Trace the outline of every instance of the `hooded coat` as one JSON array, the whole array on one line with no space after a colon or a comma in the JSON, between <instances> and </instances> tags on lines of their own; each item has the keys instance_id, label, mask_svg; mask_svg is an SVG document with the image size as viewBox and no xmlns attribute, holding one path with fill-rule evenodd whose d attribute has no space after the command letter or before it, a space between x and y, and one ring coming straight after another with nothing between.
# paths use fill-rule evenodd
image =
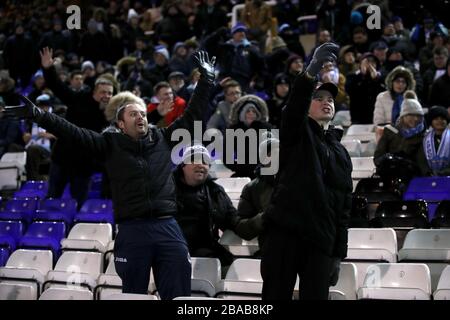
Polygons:
<instances>
[{"instance_id":1,"label":"hooded coat","mask_svg":"<svg viewBox=\"0 0 450 320\"><path fill-rule=\"evenodd\" d=\"M377 125L378 124L383 124L391 122L393 106L394 105L393 92L393 82L397 77L401 77L405 78L407 82L407 86L405 90L414 90L416 82L415 81L412 72L408 69L401 66L397 66L386 78L385 83L387 90L378 94L376 99L374 112L373 117L373 123Z\"/></svg>"},{"instance_id":2,"label":"hooded coat","mask_svg":"<svg viewBox=\"0 0 450 320\"><path fill-rule=\"evenodd\" d=\"M266 131L272 129L271 123L268 123L269 113L266 103L260 98L254 95L247 95L238 99L232 106L230 112L230 122L231 124L228 129L239 130L243 130L244 133L251 134L255 129L257 137L257 141L255 142L246 139L245 144L245 163L243 164L238 163L237 155L239 142L235 139L233 145L234 155L232 163L225 158L224 163L228 168L235 172L234 177L250 177L251 179L255 178L255 171L259 159L257 159L256 163L249 163L251 162L254 151L257 158L258 150L254 150L262 141L261 135L263 131ZM240 113L249 103L256 108L260 118L252 122L250 126L240 120ZM224 153L226 153L226 143L233 143L225 134L225 140Z\"/></svg>"}]
</instances>

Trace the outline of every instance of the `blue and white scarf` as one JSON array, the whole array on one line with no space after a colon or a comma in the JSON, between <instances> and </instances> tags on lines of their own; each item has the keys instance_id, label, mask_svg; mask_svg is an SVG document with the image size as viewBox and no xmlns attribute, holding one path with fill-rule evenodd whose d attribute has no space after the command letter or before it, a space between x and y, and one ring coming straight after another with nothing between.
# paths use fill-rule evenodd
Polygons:
<instances>
[{"instance_id":1,"label":"blue and white scarf","mask_svg":"<svg viewBox=\"0 0 450 320\"><path fill-rule=\"evenodd\" d=\"M424 123L423 121L416 126L417 127L411 128L400 128L400 132L403 138L409 138L414 136L420 133L424 130Z\"/></svg>"},{"instance_id":2,"label":"blue and white scarf","mask_svg":"<svg viewBox=\"0 0 450 320\"><path fill-rule=\"evenodd\" d=\"M448 128L443 132L441 142L438 148L437 153L436 151L434 139L435 135L435 131L433 129L428 132L423 140L423 144L426 158L431 169L435 174L439 171L449 166L450 164L450 129Z\"/></svg>"}]
</instances>

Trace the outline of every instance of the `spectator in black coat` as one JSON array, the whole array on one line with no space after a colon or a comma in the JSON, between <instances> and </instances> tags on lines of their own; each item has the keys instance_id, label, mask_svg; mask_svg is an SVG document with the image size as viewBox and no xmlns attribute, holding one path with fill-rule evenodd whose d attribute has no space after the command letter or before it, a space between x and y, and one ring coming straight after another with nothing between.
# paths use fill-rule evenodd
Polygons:
<instances>
[{"instance_id":1,"label":"spectator in black coat","mask_svg":"<svg viewBox=\"0 0 450 320\"><path fill-rule=\"evenodd\" d=\"M383 84L379 70L380 63L374 54L368 53L361 57L361 60L359 68L356 72L348 75L346 80L346 91L350 98L350 114L352 123L357 124L371 124L373 120L373 115L376 99L379 93L383 92L384 90Z\"/></svg>"}]
</instances>

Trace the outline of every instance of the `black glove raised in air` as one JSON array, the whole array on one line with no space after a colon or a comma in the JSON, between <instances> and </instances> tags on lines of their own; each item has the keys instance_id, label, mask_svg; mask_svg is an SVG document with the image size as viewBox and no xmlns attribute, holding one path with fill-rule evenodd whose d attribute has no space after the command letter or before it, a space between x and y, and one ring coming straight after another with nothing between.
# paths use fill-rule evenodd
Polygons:
<instances>
[{"instance_id":1,"label":"black glove raised in air","mask_svg":"<svg viewBox=\"0 0 450 320\"><path fill-rule=\"evenodd\" d=\"M209 54L205 51L199 51L194 53L194 59L198 67L201 76L210 82L214 82L215 78L215 62L216 58L212 56L212 59L209 59Z\"/></svg>"},{"instance_id":2,"label":"black glove raised in air","mask_svg":"<svg viewBox=\"0 0 450 320\"><path fill-rule=\"evenodd\" d=\"M314 77L320 72L324 63L330 61L332 62L337 60L339 50L339 46L331 42L327 42L315 49L313 56L309 64L306 69L309 76Z\"/></svg>"}]
</instances>

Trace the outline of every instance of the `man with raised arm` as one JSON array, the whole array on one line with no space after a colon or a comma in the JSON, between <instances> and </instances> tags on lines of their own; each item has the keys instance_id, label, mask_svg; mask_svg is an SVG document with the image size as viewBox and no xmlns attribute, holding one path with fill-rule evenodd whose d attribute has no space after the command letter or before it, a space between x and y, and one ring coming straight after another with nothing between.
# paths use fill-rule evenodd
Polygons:
<instances>
[{"instance_id":1,"label":"man with raised arm","mask_svg":"<svg viewBox=\"0 0 450 320\"><path fill-rule=\"evenodd\" d=\"M124 293L132 293L147 294L151 270L152 268L157 289L162 299L172 299L178 296L190 296L191 266L186 242L174 217L177 212L175 185L171 170L171 148L177 143L171 141L171 133L178 128L185 128L192 132L195 120L200 120L208 102L208 95L215 79L214 70L214 58L210 60L206 52L196 52L194 56L201 74L201 78L195 90L188 107L183 115L167 128L160 129L147 124L145 101L135 96L135 102L128 101L117 109L115 125L110 127L101 134L87 129L80 128L55 115L41 111L23 96L26 106L8 107L6 113L21 117L30 118L58 137L63 137L72 144L80 146L86 152L96 157L104 162L110 182L115 219L119 226L119 231L115 240L114 253L116 270L122 280Z\"/></svg>"},{"instance_id":2,"label":"man with raised arm","mask_svg":"<svg viewBox=\"0 0 450 320\"><path fill-rule=\"evenodd\" d=\"M315 80L325 62L336 60L338 46L332 43L325 43L316 49L312 59L305 72L298 74L295 79L288 103L282 112L282 120L280 132L280 164L275 187L270 204L264 216L265 240L262 252L261 272L264 283L262 293L263 299L272 299L291 300L298 275L300 279L299 299L328 299L329 285L335 285L338 279L340 260L346 257L347 247L347 224L351 207L352 182L351 177L352 165L348 153L340 143L342 132L329 124L334 115L334 100L339 89L332 83L316 84Z\"/></svg>"}]
</instances>

